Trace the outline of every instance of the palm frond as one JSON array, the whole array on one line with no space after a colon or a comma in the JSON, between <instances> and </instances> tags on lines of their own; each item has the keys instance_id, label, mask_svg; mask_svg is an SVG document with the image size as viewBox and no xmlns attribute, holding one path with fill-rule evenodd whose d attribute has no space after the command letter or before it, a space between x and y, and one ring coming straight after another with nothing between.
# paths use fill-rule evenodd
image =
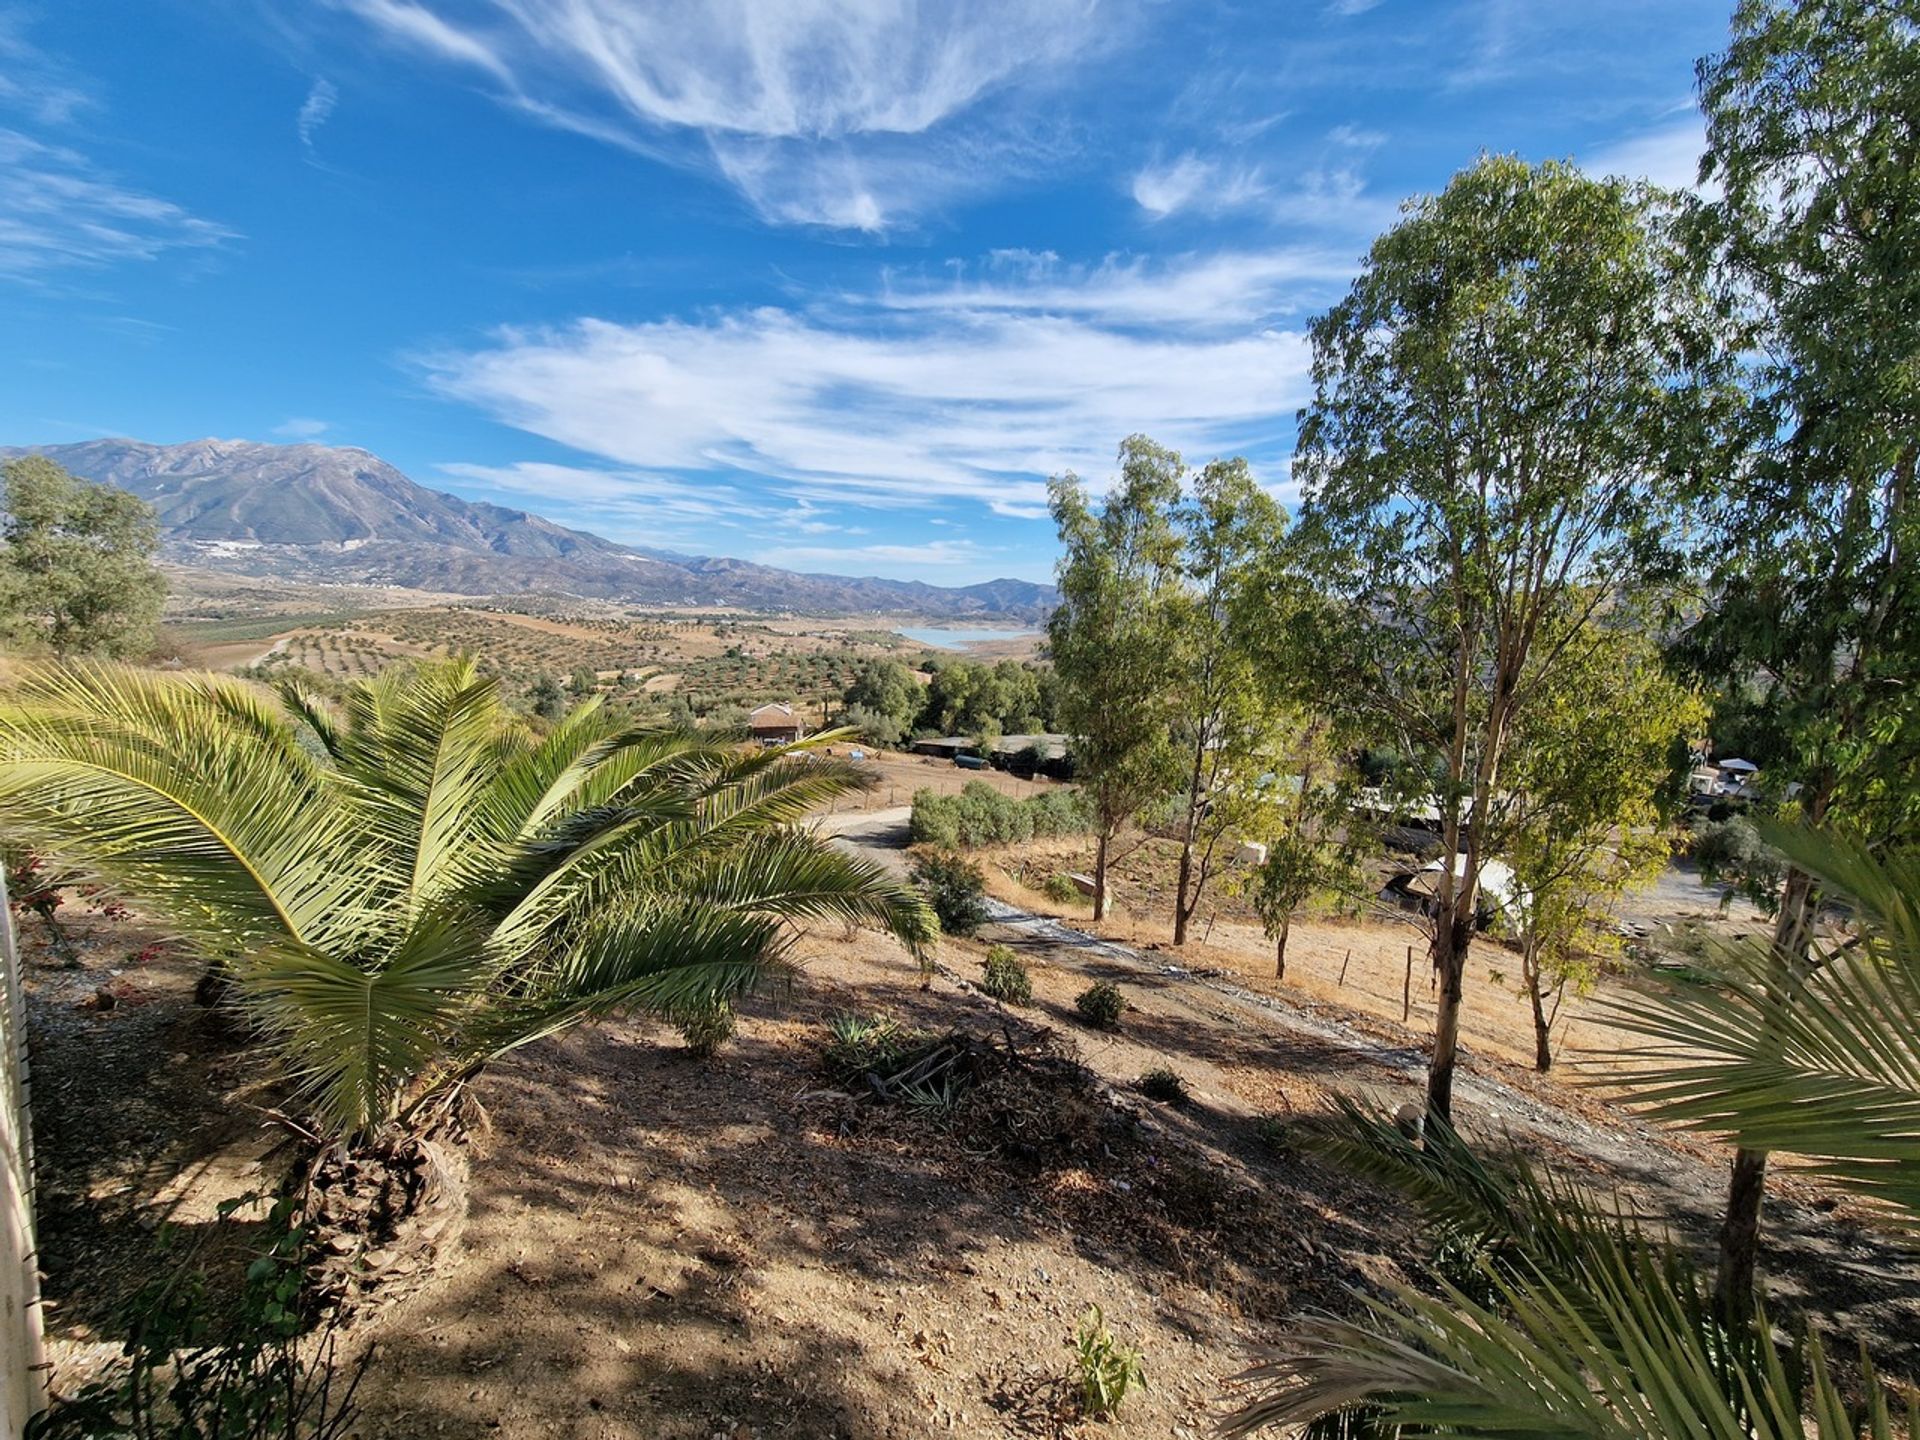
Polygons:
<instances>
[{"instance_id":1,"label":"palm frond","mask_svg":"<svg viewBox=\"0 0 1920 1440\"><path fill-rule=\"evenodd\" d=\"M280 938L313 945L364 920L374 899L353 828L309 761L229 686L209 678L87 666L59 673L32 672L0 708L0 813L11 831L153 907L164 921L217 953Z\"/></svg>"},{"instance_id":2,"label":"palm frond","mask_svg":"<svg viewBox=\"0 0 1920 1440\"><path fill-rule=\"evenodd\" d=\"M829 918L883 926L917 955L938 935L938 928L921 894L879 865L841 852L812 833L786 830L754 836L676 885L677 893L701 903L790 919Z\"/></svg>"},{"instance_id":3,"label":"palm frond","mask_svg":"<svg viewBox=\"0 0 1920 1440\"><path fill-rule=\"evenodd\" d=\"M1859 908L1864 943L1820 950L1805 970L1757 948L1725 950L1703 981L1648 1005L1612 1004L1613 1022L1648 1041L1626 1051L1624 1080L1651 1119L1726 1136L1745 1148L1807 1156L1815 1173L1893 1207L1894 1222L1920 1231L1920 1020L1920 878L1910 861L1873 853L1857 842L1780 828L1769 836L1832 890L1852 895Z\"/></svg>"},{"instance_id":4,"label":"palm frond","mask_svg":"<svg viewBox=\"0 0 1920 1440\"><path fill-rule=\"evenodd\" d=\"M482 1005L495 964L481 932L457 919L429 917L409 929L393 952L356 961L309 948L283 947L238 959L233 974L243 1002L279 1050L283 1066L308 1101L337 1133L367 1134L391 1119L401 1094L434 1067Z\"/></svg>"}]
</instances>

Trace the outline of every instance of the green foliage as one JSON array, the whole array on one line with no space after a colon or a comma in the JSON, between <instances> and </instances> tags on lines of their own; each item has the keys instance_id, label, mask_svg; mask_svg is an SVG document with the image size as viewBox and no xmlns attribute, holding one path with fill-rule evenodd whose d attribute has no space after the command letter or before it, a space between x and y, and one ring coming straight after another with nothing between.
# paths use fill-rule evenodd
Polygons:
<instances>
[{"instance_id":1,"label":"green foliage","mask_svg":"<svg viewBox=\"0 0 1920 1440\"><path fill-rule=\"evenodd\" d=\"M959 936L972 935L987 921L984 875L978 866L960 857L947 854L934 854L917 859L910 873L943 933Z\"/></svg>"},{"instance_id":2,"label":"green foliage","mask_svg":"<svg viewBox=\"0 0 1920 1440\"><path fill-rule=\"evenodd\" d=\"M984 780L969 781L958 795L943 795L926 788L915 792L908 832L913 843L937 845L949 849L1023 843L1028 840L1085 832L1091 823L1086 800L1080 791L1071 789L1051 791L1023 799L1008 795Z\"/></svg>"},{"instance_id":3,"label":"green foliage","mask_svg":"<svg viewBox=\"0 0 1920 1440\"><path fill-rule=\"evenodd\" d=\"M345 1375L336 1370L333 1320L325 1321L318 1337L305 1336L304 1230L295 1223L295 1200L286 1197L271 1207L236 1297L219 1295L211 1275L185 1264L142 1288L124 1308L118 1323L126 1332L121 1358L107 1373L29 1422L25 1433L34 1440L329 1440L346 1435L356 1418L355 1392L369 1355ZM258 1199L248 1196L221 1204L218 1225L228 1227L235 1210Z\"/></svg>"},{"instance_id":4,"label":"green foliage","mask_svg":"<svg viewBox=\"0 0 1920 1440\"><path fill-rule=\"evenodd\" d=\"M1639 616L1625 613L1605 627L1591 627L1587 644L1557 667L1515 725L1508 767L1507 859L1514 871L1516 912L1503 920L1519 930L1524 986L1533 1013L1536 1069L1552 1065L1551 1031L1565 991L1587 992L1605 960L1621 951L1620 935L1607 922L1624 893L1652 884L1669 858L1666 818L1674 742L1683 744L1705 724L1704 707L1669 678Z\"/></svg>"},{"instance_id":5,"label":"green foliage","mask_svg":"<svg viewBox=\"0 0 1920 1440\"><path fill-rule=\"evenodd\" d=\"M1095 1028L1106 1030L1116 1030L1124 1013L1130 1006L1116 984L1099 980L1076 996L1075 1008L1084 1021Z\"/></svg>"},{"instance_id":6,"label":"green foliage","mask_svg":"<svg viewBox=\"0 0 1920 1440\"><path fill-rule=\"evenodd\" d=\"M733 1035L736 1028L736 1016L732 1004L725 1000L715 1000L676 1017L675 1022L682 1032L688 1052L698 1058L711 1058Z\"/></svg>"},{"instance_id":7,"label":"green foliage","mask_svg":"<svg viewBox=\"0 0 1920 1440\"><path fill-rule=\"evenodd\" d=\"M1175 825L1182 847L1174 900L1173 943L1182 944L1213 872L1220 844L1243 829L1255 802L1252 782L1283 753L1292 716L1273 704L1274 678L1262 662L1276 652L1264 637L1291 620L1277 609L1270 584L1286 519L1278 504L1255 481L1244 459L1212 461L1193 481L1190 493L1174 506L1173 524L1181 544L1179 592L1172 603L1179 672L1172 739L1182 758L1186 779Z\"/></svg>"},{"instance_id":8,"label":"green foliage","mask_svg":"<svg viewBox=\"0 0 1920 1440\"><path fill-rule=\"evenodd\" d=\"M989 948L984 961L984 976L981 987L985 994L1004 1003L1023 1005L1032 1002L1032 990L1029 972L1010 947L995 944Z\"/></svg>"},{"instance_id":9,"label":"green foliage","mask_svg":"<svg viewBox=\"0 0 1920 1440\"><path fill-rule=\"evenodd\" d=\"M1472 815L1475 841L1464 876L1442 867L1432 951L1442 984L1429 1084L1431 1106L1444 1114L1450 1103L1465 956L1473 933L1481 862L1505 849L1499 802L1513 733L1560 665L1581 653L1609 604L1630 604L1666 579L1655 563L1659 543L1683 510L1673 503L1677 477L1700 466L1731 405L1714 310L1692 258L1672 239L1671 205L1646 187L1591 179L1570 166L1489 156L1457 174L1441 194L1414 202L1373 248L1349 295L1312 326L1315 399L1304 413L1294 468L1305 496L1291 538L1302 607L1295 674L1303 699L1329 705L1348 731L1440 765L1435 785L1404 800L1440 811L1443 855L1461 854L1464 817Z\"/></svg>"},{"instance_id":10,"label":"green foliage","mask_svg":"<svg viewBox=\"0 0 1920 1440\"><path fill-rule=\"evenodd\" d=\"M913 671L899 661L880 659L863 662L842 697L848 723L856 726L873 743L892 746L899 743L900 738L910 729L924 702L924 690Z\"/></svg>"},{"instance_id":11,"label":"green foliage","mask_svg":"<svg viewBox=\"0 0 1920 1440\"><path fill-rule=\"evenodd\" d=\"M0 629L11 643L48 647L57 655L128 656L148 648L167 587L154 563L159 535L152 507L118 488L79 481L44 456L27 456L6 462L3 472L4 548L0 548Z\"/></svg>"},{"instance_id":12,"label":"green foliage","mask_svg":"<svg viewBox=\"0 0 1920 1440\"><path fill-rule=\"evenodd\" d=\"M72 867L101 876L231 978L235 993L322 1134L363 1140L511 1048L625 1006L673 1014L728 1000L784 973L783 953L795 919L826 918L885 925L918 952L933 938L932 917L909 889L797 825L822 803L864 783L858 771L817 756L731 747L628 727L589 701L534 737L469 661L434 662L353 685L342 711L291 690L277 707L232 679L96 665L28 670L0 704L0 812L10 833Z\"/></svg>"},{"instance_id":13,"label":"green foliage","mask_svg":"<svg viewBox=\"0 0 1920 1440\"><path fill-rule=\"evenodd\" d=\"M1041 893L1054 903L1064 905L1078 903L1084 899L1079 888L1067 874L1057 872L1049 874L1041 886Z\"/></svg>"},{"instance_id":14,"label":"green foliage","mask_svg":"<svg viewBox=\"0 0 1920 1440\"><path fill-rule=\"evenodd\" d=\"M1170 520L1185 469L1178 455L1138 435L1120 446L1120 482L1097 509L1072 473L1051 480L1048 495L1064 552L1056 574L1062 600L1049 619L1049 646L1060 686L1058 723L1072 738L1076 777L1089 795L1098 843L1095 865L1095 918L1105 916L1107 843L1130 817L1177 786L1178 763L1170 741L1179 663L1175 606L1182 548Z\"/></svg>"},{"instance_id":15,"label":"green foliage","mask_svg":"<svg viewBox=\"0 0 1920 1440\"><path fill-rule=\"evenodd\" d=\"M914 1055L924 1050L932 1038L928 1032L902 1025L891 1016L880 1014L865 1016L843 1014L828 1020L828 1037L822 1053L822 1062L837 1084L856 1087L870 1074L886 1077L898 1073Z\"/></svg>"},{"instance_id":16,"label":"green foliage","mask_svg":"<svg viewBox=\"0 0 1920 1440\"><path fill-rule=\"evenodd\" d=\"M958 659L942 659L933 669L916 725L920 730L945 735L992 736L1046 731L1050 718L1038 668L1010 659L989 665Z\"/></svg>"},{"instance_id":17,"label":"green foliage","mask_svg":"<svg viewBox=\"0 0 1920 1440\"><path fill-rule=\"evenodd\" d=\"M1136 1086L1149 1099L1178 1108L1187 1105L1191 1098L1185 1081L1176 1071L1166 1066L1157 1066L1146 1071L1137 1079Z\"/></svg>"},{"instance_id":18,"label":"green foliage","mask_svg":"<svg viewBox=\"0 0 1920 1440\"><path fill-rule=\"evenodd\" d=\"M1694 234L1743 326L1752 404L1744 464L1734 475L1704 470L1689 500L1705 522L1701 551L1710 606L1687 635L1680 654L1735 701L1733 721L1763 732L1769 780L1804 784L1797 808L1818 822L1830 811L1886 839L1911 840L1920 824L1920 708L1909 679L1920 667L1920 578L1914 563L1920 508L1913 477L1920 457L1920 400L1911 359L1920 348L1920 273L1905 254L1920 193L1920 173L1913 164L1917 39L1907 10L1875 0L1741 1L1726 51L1701 63L1701 100L1709 122L1705 170L1721 192L1703 207Z\"/></svg>"},{"instance_id":19,"label":"green foliage","mask_svg":"<svg viewBox=\"0 0 1920 1440\"><path fill-rule=\"evenodd\" d=\"M1100 1307L1094 1304L1080 1320L1071 1343L1075 1353L1083 1412L1090 1417L1107 1418L1118 1412L1128 1392L1135 1387L1145 1388L1146 1381L1140 1352L1119 1344L1106 1324Z\"/></svg>"},{"instance_id":20,"label":"green foliage","mask_svg":"<svg viewBox=\"0 0 1920 1440\"><path fill-rule=\"evenodd\" d=\"M1777 908L1780 883L1784 877L1785 863L1779 852L1765 842L1756 823L1746 816L1736 815L1721 821L1705 821L1694 828L1690 854L1705 879L1714 884L1726 883L1769 911Z\"/></svg>"}]
</instances>

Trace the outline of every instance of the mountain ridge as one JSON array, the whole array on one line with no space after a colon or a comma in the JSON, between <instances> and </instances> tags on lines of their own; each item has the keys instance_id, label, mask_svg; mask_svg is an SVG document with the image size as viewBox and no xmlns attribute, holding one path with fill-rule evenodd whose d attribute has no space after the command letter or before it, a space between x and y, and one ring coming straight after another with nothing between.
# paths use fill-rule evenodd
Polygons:
<instances>
[{"instance_id":1,"label":"mountain ridge","mask_svg":"<svg viewBox=\"0 0 1920 1440\"><path fill-rule=\"evenodd\" d=\"M689 556L631 546L558 524L532 511L469 500L421 485L371 452L357 447L209 439L162 445L120 437L62 444L0 447L0 459L41 453L84 480L117 485L155 505L166 559L256 577L385 585L483 596L539 589L636 604L695 605L837 614L911 611L932 618L1001 618L1037 622L1058 602L1054 587L1006 578L949 588L923 582L790 571L729 557Z\"/></svg>"}]
</instances>

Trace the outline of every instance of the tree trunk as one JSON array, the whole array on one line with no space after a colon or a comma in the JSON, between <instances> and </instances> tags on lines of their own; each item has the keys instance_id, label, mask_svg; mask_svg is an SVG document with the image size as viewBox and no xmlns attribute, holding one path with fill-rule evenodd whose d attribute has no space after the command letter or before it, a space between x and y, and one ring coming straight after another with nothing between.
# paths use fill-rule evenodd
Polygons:
<instances>
[{"instance_id":1,"label":"tree trunk","mask_svg":"<svg viewBox=\"0 0 1920 1440\"><path fill-rule=\"evenodd\" d=\"M1728 1193L1727 1211L1721 1229L1716 1294L1723 1315L1732 1321L1746 1317L1753 1309L1757 1280L1757 1254L1768 1152L1736 1149ZM1813 878L1797 867L1788 867L1773 939L1774 973L1769 985L1786 991L1797 986L1810 946L1815 895Z\"/></svg>"},{"instance_id":2,"label":"tree trunk","mask_svg":"<svg viewBox=\"0 0 1920 1440\"><path fill-rule=\"evenodd\" d=\"M1427 1089L1427 1112L1450 1124L1453 1083L1457 1060L1458 1036L1465 965L1472 940L1473 924L1471 908L1463 921L1456 909L1439 920L1432 951L1438 982L1438 1005Z\"/></svg>"},{"instance_id":3,"label":"tree trunk","mask_svg":"<svg viewBox=\"0 0 1920 1440\"><path fill-rule=\"evenodd\" d=\"M1730 1324L1750 1316L1754 1307L1757 1272L1757 1252L1768 1152L1736 1149L1728 1191L1727 1211L1720 1233L1720 1261L1716 1283L1716 1298L1723 1318Z\"/></svg>"},{"instance_id":4,"label":"tree trunk","mask_svg":"<svg viewBox=\"0 0 1920 1440\"><path fill-rule=\"evenodd\" d=\"M1550 1071L1553 1061L1550 1034L1550 1022L1545 1009L1541 989L1540 969L1537 955L1529 943L1523 954L1523 965L1532 1014L1535 1044L1535 1067L1537 1072L1544 1074Z\"/></svg>"},{"instance_id":5,"label":"tree trunk","mask_svg":"<svg viewBox=\"0 0 1920 1440\"><path fill-rule=\"evenodd\" d=\"M1281 920L1276 937L1276 978L1284 981L1286 973L1286 953L1290 928L1291 918L1289 914Z\"/></svg>"},{"instance_id":6,"label":"tree trunk","mask_svg":"<svg viewBox=\"0 0 1920 1440\"><path fill-rule=\"evenodd\" d=\"M1190 828L1182 845L1178 869L1172 942L1175 947L1183 946L1186 942L1191 909L1187 900L1192 870L1193 837Z\"/></svg>"},{"instance_id":7,"label":"tree trunk","mask_svg":"<svg viewBox=\"0 0 1920 1440\"><path fill-rule=\"evenodd\" d=\"M1104 826L1097 835L1094 875L1093 917L1096 921L1105 919L1107 914L1107 870L1110 833Z\"/></svg>"}]
</instances>

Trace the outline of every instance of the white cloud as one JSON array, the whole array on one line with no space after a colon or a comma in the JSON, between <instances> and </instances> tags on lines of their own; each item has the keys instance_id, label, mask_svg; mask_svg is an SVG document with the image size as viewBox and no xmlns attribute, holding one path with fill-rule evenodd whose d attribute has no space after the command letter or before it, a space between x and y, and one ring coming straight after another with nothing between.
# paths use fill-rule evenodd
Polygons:
<instances>
[{"instance_id":1,"label":"white cloud","mask_svg":"<svg viewBox=\"0 0 1920 1440\"><path fill-rule=\"evenodd\" d=\"M826 570L832 573L860 575L878 568L891 569L926 566L941 568L977 565L990 557L976 543L962 540L937 540L916 544L878 544L856 547L775 547L758 552L754 558L758 563L787 569Z\"/></svg>"},{"instance_id":2,"label":"white cloud","mask_svg":"<svg viewBox=\"0 0 1920 1440\"><path fill-rule=\"evenodd\" d=\"M396 42L491 76L507 100L543 120L671 161L716 170L767 220L878 232L1021 164L1020 154L1045 148L1003 104L1011 86L1050 84L1074 55L1111 41L1123 27L1114 7L981 0L964 8L888 0L659 0L640 5L624 0L496 0L482 11L447 0L335 0ZM954 126L991 95L997 102L968 135ZM980 165L983 144L996 163Z\"/></svg>"},{"instance_id":3,"label":"white cloud","mask_svg":"<svg viewBox=\"0 0 1920 1440\"><path fill-rule=\"evenodd\" d=\"M273 429L276 435L296 439L313 439L325 433L330 427L329 422L307 417L291 417Z\"/></svg>"},{"instance_id":4,"label":"white cloud","mask_svg":"<svg viewBox=\"0 0 1920 1440\"><path fill-rule=\"evenodd\" d=\"M763 308L629 324L587 318L560 328L503 330L483 349L430 356L425 363L433 387L508 423L630 470L711 479L757 476L762 488L817 502L901 507L975 501L1006 515L1042 515L1045 477L1071 468L1104 479L1120 438L1140 430L1200 456L1276 447L1287 417L1306 395L1306 346L1299 332L1265 324L1140 327L1066 304L1042 308L1041 296L1071 287L1043 280L1033 306L983 304L978 290L916 297L913 309L895 309L896 296L848 297L810 309ZM1139 280L1122 318L1139 318Z\"/></svg>"},{"instance_id":5,"label":"white cloud","mask_svg":"<svg viewBox=\"0 0 1920 1440\"><path fill-rule=\"evenodd\" d=\"M193 215L178 205L126 186L97 170L82 154L64 147L49 145L12 130L0 129L0 279L44 283L58 271L102 267L126 261L151 260L170 250L210 248L235 237L233 231Z\"/></svg>"},{"instance_id":6,"label":"white cloud","mask_svg":"<svg viewBox=\"0 0 1920 1440\"><path fill-rule=\"evenodd\" d=\"M1169 163L1156 162L1143 167L1132 177L1131 192L1135 201L1157 219L1191 208L1212 215L1243 208L1260 200L1266 193L1267 185L1256 168L1232 169L1189 152Z\"/></svg>"},{"instance_id":7,"label":"white cloud","mask_svg":"<svg viewBox=\"0 0 1920 1440\"><path fill-rule=\"evenodd\" d=\"M942 312L1003 311L1085 316L1110 327L1175 326L1189 332L1215 327L1245 327L1256 322L1294 315L1351 279L1352 258L1332 249L1297 246L1183 257L1157 265L1142 257L1110 256L1094 267L1065 264L1054 253L1003 249L975 266L952 265L945 283L921 283L911 274L890 271L879 302L892 309Z\"/></svg>"},{"instance_id":8,"label":"white cloud","mask_svg":"<svg viewBox=\"0 0 1920 1440\"><path fill-rule=\"evenodd\" d=\"M26 40L24 18L16 13L0 12L0 105L27 115L40 124L64 125L93 103L93 98L63 65Z\"/></svg>"},{"instance_id":9,"label":"white cloud","mask_svg":"<svg viewBox=\"0 0 1920 1440\"><path fill-rule=\"evenodd\" d=\"M310 152L313 148L316 135L332 114L338 104L338 90L327 78L320 77L315 79L297 115L296 128L302 147Z\"/></svg>"},{"instance_id":10,"label":"white cloud","mask_svg":"<svg viewBox=\"0 0 1920 1440\"><path fill-rule=\"evenodd\" d=\"M1332 0L1327 8L1330 14L1343 17L1357 16L1375 8L1382 0Z\"/></svg>"},{"instance_id":11,"label":"white cloud","mask_svg":"<svg viewBox=\"0 0 1920 1440\"><path fill-rule=\"evenodd\" d=\"M1641 133L1598 148L1580 163L1591 174L1645 179L1657 185L1678 190L1697 189L1699 164L1706 147L1704 119L1696 110L1663 127Z\"/></svg>"}]
</instances>

